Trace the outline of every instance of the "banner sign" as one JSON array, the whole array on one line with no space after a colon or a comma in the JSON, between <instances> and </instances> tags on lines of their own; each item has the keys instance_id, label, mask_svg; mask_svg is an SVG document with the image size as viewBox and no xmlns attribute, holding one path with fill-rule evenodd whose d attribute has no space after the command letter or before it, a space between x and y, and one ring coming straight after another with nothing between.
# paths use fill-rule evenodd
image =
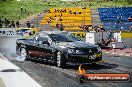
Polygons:
<instances>
[{"instance_id":1,"label":"banner sign","mask_svg":"<svg viewBox=\"0 0 132 87\"><path fill-rule=\"evenodd\" d=\"M77 78L76 78L79 83L88 82L127 82L131 81L131 79L130 74L126 73L86 73L86 71L83 67L82 69L82 65L80 65L79 68L79 74L77 76Z\"/></svg>"},{"instance_id":2,"label":"banner sign","mask_svg":"<svg viewBox=\"0 0 132 87\"><path fill-rule=\"evenodd\" d=\"M15 28L0 28L0 37L7 36L13 36L14 37L16 35Z\"/></svg>"}]
</instances>

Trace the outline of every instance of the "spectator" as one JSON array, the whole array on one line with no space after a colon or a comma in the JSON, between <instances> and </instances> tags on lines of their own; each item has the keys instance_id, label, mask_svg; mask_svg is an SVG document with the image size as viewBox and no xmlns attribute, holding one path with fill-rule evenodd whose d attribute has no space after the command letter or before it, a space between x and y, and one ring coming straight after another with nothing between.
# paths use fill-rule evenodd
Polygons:
<instances>
[{"instance_id":1,"label":"spectator","mask_svg":"<svg viewBox=\"0 0 132 87\"><path fill-rule=\"evenodd\" d=\"M85 28L86 32L89 32L89 26L87 24Z\"/></svg>"},{"instance_id":2,"label":"spectator","mask_svg":"<svg viewBox=\"0 0 132 87\"><path fill-rule=\"evenodd\" d=\"M2 28L2 20L0 18L0 28Z\"/></svg>"},{"instance_id":3,"label":"spectator","mask_svg":"<svg viewBox=\"0 0 132 87\"><path fill-rule=\"evenodd\" d=\"M62 12L62 9L60 9L60 12Z\"/></svg>"},{"instance_id":4,"label":"spectator","mask_svg":"<svg viewBox=\"0 0 132 87\"><path fill-rule=\"evenodd\" d=\"M14 21L11 21L11 25L10 23L9 27L14 28L15 28L15 24Z\"/></svg>"},{"instance_id":5,"label":"spectator","mask_svg":"<svg viewBox=\"0 0 132 87\"><path fill-rule=\"evenodd\" d=\"M7 27L7 19L5 17L4 22L4 26Z\"/></svg>"},{"instance_id":6,"label":"spectator","mask_svg":"<svg viewBox=\"0 0 132 87\"><path fill-rule=\"evenodd\" d=\"M89 27L89 31L92 32L96 32L91 24Z\"/></svg>"},{"instance_id":7,"label":"spectator","mask_svg":"<svg viewBox=\"0 0 132 87\"><path fill-rule=\"evenodd\" d=\"M70 9L69 13L72 14L72 11Z\"/></svg>"},{"instance_id":8,"label":"spectator","mask_svg":"<svg viewBox=\"0 0 132 87\"><path fill-rule=\"evenodd\" d=\"M100 27L102 33L103 32L105 31L105 28L102 27L101 29Z\"/></svg>"},{"instance_id":9,"label":"spectator","mask_svg":"<svg viewBox=\"0 0 132 87\"><path fill-rule=\"evenodd\" d=\"M51 23L52 21L52 17L49 17L48 21L47 19L47 23Z\"/></svg>"},{"instance_id":10,"label":"spectator","mask_svg":"<svg viewBox=\"0 0 132 87\"><path fill-rule=\"evenodd\" d=\"M74 12L75 15L78 13Z\"/></svg>"},{"instance_id":11,"label":"spectator","mask_svg":"<svg viewBox=\"0 0 132 87\"><path fill-rule=\"evenodd\" d=\"M62 18L60 16L60 21L62 21Z\"/></svg>"},{"instance_id":12,"label":"spectator","mask_svg":"<svg viewBox=\"0 0 132 87\"><path fill-rule=\"evenodd\" d=\"M59 28L59 24L57 22L56 27L58 30Z\"/></svg>"},{"instance_id":13,"label":"spectator","mask_svg":"<svg viewBox=\"0 0 132 87\"><path fill-rule=\"evenodd\" d=\"M58 21L62 21L62 17L61 19L62 14L60 14L59 17L56 18L56 24L58 24Z\"/></svg>"},{"instance_id":14,"label":"spectator","mask_svg":"<svg viewBox=\"0 0 132 87\"><path fill-rule=\"evenodd\" d=\"M27 10L25 8L25 13L27 13Z\"/></svg>"},{"instance_id":15,"label":"spectator","mask_svg":"<svg viewBox=\"0 0 132 87\"><path fill-rule=\"evenodd\" d=\"M66 12L66 9L63 11Z\"/></svg>"},{"instance_id":16,"label":"spectator","mask_svg":"<svg viewBox=\"0 0 132 87\"><path fill-rule=\"evenodd\" d=\"M34 28L34 24L35 23L31 22L31 28Z\"/></svg>"},{"instance_id":17,"label":"spectator","mask_svg":"<svg viewBox=\"0 0 132 87\"><path fill-rule=\"evenodd\" d=\"M49 21L51 24L52 20L52 17L49 17Z\"/></svg>"},{"instance_id":18,"label":"spectator","mask_svg":"<svg viewBox=\"0 0 132 87\"><path fill-rule=\"evenodd\" d=\"M102 27L101 26L97 27L97 32L104 32L106 30Z\"/></svg>"},{"instance_id":19,"label":"spectator","mask_svg":"<svg viewBox=\"0 0 132 87\"><path fill-rule=\"evenodd\" d=\"M56 8L54 11L55 12L57 12Z\"/></svg>"},{"instance_id":20,"label":"spectator","mask_svg":"<svg viewBox=\"0 0 132 87\"><path fill-rule=\"evenodd\" d=\"M10 25L10 20L8 18L7 21L6 27L9 27Z\"/></svg>"},{"instance_id":21,"label":"spectator","mask_svg":"<svg viewBox=\"0 0 132 87\"><path fill-rule=\"evenodd\" d=\"M18 29L20 25L19 21L16 21L16 26Z\"/></svg>"},{"instance_id":22,"label":"spectator","mask_svg":"<svg viewBox=\"0 0 132 87\"><path fill-rule=\"evenodd\" d=\"M109 30L109 39L112 39L113 30Z\"/></svg>"},{"instance_id":23,"label":"spectator","mask_svg":"<svg viewBox=\"0 0 132 87\"><path fill-rule=\"evenodd\" d=\"M64 29L63 25L61 23L60 25L60 31L63 31Z\"/></svg>"},{"instance_id":24,"label":"spectator","mask_svg":"<svg viewBox=\"0 0 132 87\"><path fill-rule=\"evenodd\" d=\"M98 46L102 48L106 48L106 46L107 46L111 43L111 39L106 40L106 41L103 39L101 39L97 44Z\"/></svg>"},{"instance_id":25,"label":"spectator","mask_svg":"<svg viewBox=\"0 0 132 87\"><path fill-rule=\"evenodd\" d=\"M30 22L28 20L27 22L27 27L30 28L31 26Z\"/></svg>"},{"instance_id":26,"label":"spectator","mask_svg":"<svg viewBox=\"0 0 132 87\"><path fill-rule=\"evenodd\" d=\"M48 13L50 13L50 10L48 10Z\"/></svg>"},{"instance_id":27,"label":"spectator","mask_svg":"<svg viewBox=\"0 0 132 87\"><path fill-rule=\"evenodd\" d=\"M83 32L85 32L86 28L86 25L82 25Z\"/></svg>"},{"instance_id":28,"label":"spectator","mask_svg":"<svg viewBox=\"0 0 132 87\"><path fill-rule=\"evenodd\" d=\"M81 12L78 13L81 14Z\"/></svg>"},{"instance_id":29,"label":"spectator","mask_svg":"<svg viewBox=\"0 0 132 87\"><path fill-rule=\"evenodd\" d=\"M97 33L98 31L98 27L96 26L94 26L94 29Z\"/></svg>"},{"instance_id":30,"label":"spectator","mask_svg":"<svg viewBox=\"0 0 132 87\"><path fill-rule=\"evenodd\" d=\"M23 12L23 7L21 7L21 16Z\"/></svg>"},{"instance_id":31,"label":"spectator","mask_svg":"<svg viewBox=\"0 0 132 87\"><path fill-rule=\"evenodd\" d=\"M97 27L97 32L101 32L101 28L99 27Z\"/></svg>"}]
</instances>

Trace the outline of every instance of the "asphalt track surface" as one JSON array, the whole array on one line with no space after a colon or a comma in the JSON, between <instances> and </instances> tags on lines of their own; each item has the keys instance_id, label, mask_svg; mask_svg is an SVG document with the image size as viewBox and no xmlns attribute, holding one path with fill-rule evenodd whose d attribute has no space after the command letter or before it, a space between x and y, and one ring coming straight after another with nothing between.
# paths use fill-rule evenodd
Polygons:
<instances>
[{"instance_id":1,"label":"asphalt track surface","mask_svg":"<svg viewBox=\"0 0 132 87\"><path fill-rule=\"evenodd\" d=\"M76 79L76 75L78 68L77 66L68 66L64 69L59 68L52 64L41 62L37 62L33 60L26 61L22 62L12 60L12 62L18 66L26 72L35 80L41 85L44 87L132 87L132 80L129 82L113 82L115 83L109 82L90 82L81 84L77 83ZM84 66L87 71L87 73L129 73L132 78L132 57L126 57L114 55L108 54L103 54L103 62L98 63L97 65L93 65L87 64L89 65L84 65Z\"/></svg>"},{"instance_id":2,"label":"asphalt track surface","mask_svg":"<svg viewBox=\"0 0 132 87\"><path fill-rule=\"evenodd\" d=\"M18 66L27 73L43 87L132 87L132 80L129 82L110 82L90 82L81 84L77 83L76 79L77 69L78 71L78 66L68 66L64 69L59 68L52 64L42 62L31 60L26 61L22 62L23 61L17 61L13 59L17 59L19 57L17 57L6 55L7 53L3 54L8 57L11 61L12 62ZM87 73L129 73L132 79L132 57L128 57L116 55L109 54L103 53L103 61L99 63L96 65L84 65L85 69L86 69ZM126 45L130 47L132 42L129 41L131 41L129 38L128 40L124 40L127 44L128 42L131 43Z\"/></svg>"}]
</instances>

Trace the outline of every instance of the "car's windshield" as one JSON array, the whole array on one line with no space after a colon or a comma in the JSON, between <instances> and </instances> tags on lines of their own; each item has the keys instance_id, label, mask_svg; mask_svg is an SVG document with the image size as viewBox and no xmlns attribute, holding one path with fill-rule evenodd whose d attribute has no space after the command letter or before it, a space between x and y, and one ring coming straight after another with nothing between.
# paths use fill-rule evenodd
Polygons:
<instances>
[{"instance_id":1,"label":"car's windshield","mask_svg":"<svg viewBox=\"0 0 132 87\"><path fill-rule=\"evenodd\" d=\"M81 41L80 39L70 34L71 35L67 34L49 34L49 36L53 42L68 42Z\"/></svg>"}]
</instances>

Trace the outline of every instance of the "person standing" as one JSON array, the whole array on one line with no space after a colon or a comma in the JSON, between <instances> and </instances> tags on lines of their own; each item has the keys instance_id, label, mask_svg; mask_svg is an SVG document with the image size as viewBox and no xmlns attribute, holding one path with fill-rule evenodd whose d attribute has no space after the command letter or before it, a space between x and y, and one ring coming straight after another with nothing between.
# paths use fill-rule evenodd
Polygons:
<instances>
[{"instance_id":1,"label":"person standing","mask_svg":"<svg viewBox=\"0 0 132 87\"><path fill-rule=\"evenodd\" d=\"M64 29L63 25L61 23L60 25L60 31L63 31Z\"/></svg>"},{"instance_id":2,"label":"person standing","mask_svg":"<svg viewBox=\"0 0 132 87\"><path fill-rule=\"evenodd\" d=\"M0 18L0 28L2 28L2 20Z\"/></svg>"},{"instance_id":3,"label":"person standing","mask_svg":"<svg viewBox=\"0 0 132 87\"><path fill-rule=\"evenodd\" d=\"M11 25L8 26L11 28L15 28L15 24L14 21L11 21Z\"/></svg>"},{"instance_id":4,"label":"person standing","mask_svg":"<svg viewBox=\"0 0 132 87\"><path fill-rule=\"evenodd\" d=\"M30 28L31 26L30 22L28 20L27 22L27 27Z\"/></svg>"},{"instance_id":5,"label":"person standing","mask_svg":"<svg viewBox=\"0 0 132 87\"><path fill-rule=\"evenodd\" d=\"M5 18L4 21L4 26L7 27L7 18Z\"/></svg>"},{"instance_id":6,"label":"person standing","mask_svg":"<svg viewBox=\"0 0 132 87\"><path fill-rule=\"evenodd\" d=\"M31 24L31 28L34 28L34 22L32 20Z\"/></svg>"},{"instance_id":7,"label":"person standing","mask_svg":"<svg viewBox=\"0 0 132 87\"><path fill-rule=\"evenodd\" d=\"M21 7L21 16L23 13L23 7Z\"/></svg>"},{"instance_id":8,"label":"person standing","mask_svg":"<svg viewBox=\"0 0 132 87\"><path fill-rule=\"evenodd\" d=\"M19 21L16 21L16 26L18 29L20 24Z\"/></svg>"}]
</instances>

